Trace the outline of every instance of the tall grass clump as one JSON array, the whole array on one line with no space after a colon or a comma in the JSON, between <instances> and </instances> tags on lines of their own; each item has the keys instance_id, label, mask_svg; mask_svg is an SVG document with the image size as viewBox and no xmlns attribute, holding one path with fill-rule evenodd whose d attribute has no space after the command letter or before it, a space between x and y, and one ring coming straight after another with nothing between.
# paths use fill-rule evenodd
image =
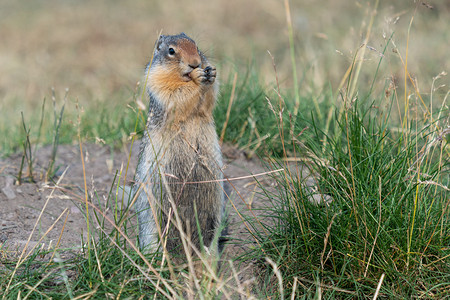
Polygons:
<instances>
[{"instance_id":1,"label":"tall grass clump","mask_svg":"<svg viewBox=\"0 0 450 300\"><path fill-rule=\"evenodd\" d=\"M339 94L330 93L327 107L316 106L297 118L289 113L299 97L283 97L278 87L278 109L269 103L269 107L278 118L278 129L283 152L280 160L271 160L269 168L285 170L274 177L275 187L260 185L262 192L260 196L267 204L258 215L249 217L253 235L257 242L245 257L254 259L262 272L258 272L264 297L297 297L324 299L344 299L385 297L398 299L423 298L441 299L450 296L450 246L449 149L448 145L449 123L447 99L449 94L435 89L435 81L445 76L445 71L435 77L428 94L419 91L417 79L412 77L408 68L408 43L414 15L408 27L406 53L404 58L395 44L393 34L385 40L385 49L379 52L380 58L372 80L364 80L361 72L366 59L365 53L374 24L378 1L370 8L369 21L362 28L366 33L363 43L356 51L338 89ZM400 89L393 74L386 84L381 86L382 94L374 95L374 85L379 86L381 65L388 55L387 49L392 48L403 68L403 85ZM290 27L289 6L285 4L289 29ZM443 100L436 111L439 96ZM295 49L290 42L291 52ZM293 60L293 73L296 67Z\"/></svg>"},{"instance_id":2,"label":"tall grass clump","mask_svg":"<svg viewBox=\"0 0 450 300\"><path fill-rule=\"evenodd\" d=\"M222 137L223 142L234 144L247 151L256 151L276 128L276 119L271 116L266 104L264 90L261 84L258 74L248 69L246 73L242 74L235 73L236 80L230 78L221 84L221 91L214 112L214 119L217 126L218 135ZM264 119L267 122L259 122Z\"/></svg>"},{"instance_id":3,"label":"tall grass clump","mask_svg":"<svg viewBox=\"0 0 450 300\"><path fill-rule=\"evenodd\" d=\"M438 119L428 123L420 120L409 122L403 131L390 125L390 108L384 112L372 102L355 100L333 118L338 130L327 136L328 142L323 149L319 139L310 141L308 145L310 155L308 164L287 164L280 162L285 168L284 174L275 178L278 187L274 192L265 188L265 195L270 202L266 212L265 230L256 229L256 235L262 247L254 251L262 257L266 256L277 262L282 275L284 287L294 293L309 295L321 294L326 299L364 297L373 296L381 277L385 278L378 295L396 298L427 297L441 298L450 293L450 199L448 195L449 169L448 142L444 139L446 118ZM311 168L318 190L314 192L302 175L302 168ZM261 265L266 271L264 279L268 285L273 283L272 267L261 258ZM310 128L322 137L321 128L314 127ZM297 285L298 291L292 291L293 284L298 281L303 284ZM321 200L312 201L313 193L321 196ZM394 97L390 97L390 103L394 103Z\"/></svg>"},{"instance_id":4,"label":"tall grass clump","mask_svg":"<svg viewBox=\"0 0 450 300\"><path fill-rule=\"evenodd\" d=\"M244 151L249 158L255 155L269 157L273 156L280 157L286 152L293 153L294 147L291 142L291 133L292 124L302 128L311 127L311 118L315 118L315 122L321 127L325 127L326 119L323 112L329 110L332 104L327 94L318 101L310 101L308 96L303 96L299 104L289 102L281 103L271 100L281 97L290 99L292 91L286 91L286 94L280 95L280 91L263 85L257 69L250 67L245 71L236 73L237 81L231 77L221 84L221 89L214 113L214 118L219 136L223 136L223 142L232 144ZM286 128L286 132L280 132L280 127ZM294 111L299 108L297 115L290 113ZM280 119L280 112L285 117ZM309 131L304 133L309 136Z\"/></svg>"}]
</instances>

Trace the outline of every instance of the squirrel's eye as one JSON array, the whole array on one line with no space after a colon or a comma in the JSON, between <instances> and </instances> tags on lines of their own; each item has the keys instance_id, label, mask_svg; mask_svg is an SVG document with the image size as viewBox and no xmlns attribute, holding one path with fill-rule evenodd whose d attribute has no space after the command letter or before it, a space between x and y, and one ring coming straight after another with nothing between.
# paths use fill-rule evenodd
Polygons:
<instances>
[{"instance_id":1,"label":"squirrel's eye","mask_svg":"<svg viewBox=\"0 0 450 300\"><path fill-rule=\"evenodd\" d=\"M174 55L175 54L175 50L173 48L169 48L168 52L170 56L171 55Z\"/></svg>"}]
</instances>

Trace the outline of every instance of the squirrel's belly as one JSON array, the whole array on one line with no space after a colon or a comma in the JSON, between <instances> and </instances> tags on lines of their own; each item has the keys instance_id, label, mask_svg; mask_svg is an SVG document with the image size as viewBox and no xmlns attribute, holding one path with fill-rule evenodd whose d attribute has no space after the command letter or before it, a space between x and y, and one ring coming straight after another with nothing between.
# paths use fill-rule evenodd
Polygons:
<instances>
[{"instance_id":1,"label":"squirrel's belly","mask_svg":"<svg viewBox=\"0 0 450 300\"><path fill-rule=\"evenodd\" d=\"M172 197L180 199L185 198L197 199L208 198L212 201L216 198L216 190L222 186L220 182L223 177L221 169L222 164L219 146L214 132L213 138L208 138L199 132L195 138L187 139L184 134L171 135L167 132L160 132L165 138L158 134L150 136L151 140L165 141L157 144L161 147L147 147L146 151L147 152L146 158L153 161L150 162L151 166L148 168L149 176L153 177L154 189L160 190L163 189L170 193Z\"/></svg>"},{"instance_id":2,"label":"squirrel's belly","mask_svg":"<svg viewBox=\"0 0 450 300\"><path fill-rule=\"evenodd\" d=\"M200 235L206 247L211 245L222 218L223 204L223 194L221 166L221 161L215 158L219 157L215 151L216 147L208 147L202 143L188 143L184 140L175 138L165 149L161 149L162 154L159 163L160 174L153 173L153 189L156 201L160 200L162 212L161 221L162 227L166 226L174 207L180 219L184 232L190 233L190 239L198 248ZM179 247L179 231L168 230L168 249Z\"/></svg>"}]
</instances>

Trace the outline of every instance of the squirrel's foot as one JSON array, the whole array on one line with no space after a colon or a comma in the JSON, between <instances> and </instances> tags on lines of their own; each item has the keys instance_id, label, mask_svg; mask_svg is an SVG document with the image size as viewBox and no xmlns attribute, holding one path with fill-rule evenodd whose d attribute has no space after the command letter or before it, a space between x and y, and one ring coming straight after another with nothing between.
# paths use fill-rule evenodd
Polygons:
<instances>
[{"instance_id":1,"label":"squirrel's foot","mask_svg":"<svg viewBox=\"0 0 450 300\"><path fill-rule=\"evenodd\" d=\"M201 84L210 84L214 83L216 76L216 68L212 66L208 66L204 69L198 68L193 70L191 73L191 76L194 81L195 82L200 85Z\"/></svg>"}]
</instances>

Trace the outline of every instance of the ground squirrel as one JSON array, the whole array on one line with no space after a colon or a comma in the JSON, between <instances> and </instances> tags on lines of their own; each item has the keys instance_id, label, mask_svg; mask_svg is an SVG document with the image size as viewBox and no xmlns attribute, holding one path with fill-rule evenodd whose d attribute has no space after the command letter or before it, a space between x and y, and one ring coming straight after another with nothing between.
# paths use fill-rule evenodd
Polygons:
<instances>
[{"instance_id":1,"label":"ground squirrel","mask_svg":"<svg viewBox=\"0 0 450 300\"><path fill-rule=\"evenodd\" d=\"M176 207L183 230L189 237L195 247L200 248L202 236L203 245L211 252L217 252L217 242L220 232L219 228L223 217L224 197L222 178L222 158L212 114L217 95L218 87L215 67L211 66L203 53L199 51L194 41L185 34L168 36L161 35L156 43L152 61L146 68L145 77L145 88L149 103L148 119L141 145L138 164L135 177L134 193L138 192L136 203L139 225L139 240L141 249L151 252L161 249L159 231L167 241L167 249L171 251L177 248L183 249L179 231L173 223L177 221L171 208Z\"/></svg>"}]
</instances>

